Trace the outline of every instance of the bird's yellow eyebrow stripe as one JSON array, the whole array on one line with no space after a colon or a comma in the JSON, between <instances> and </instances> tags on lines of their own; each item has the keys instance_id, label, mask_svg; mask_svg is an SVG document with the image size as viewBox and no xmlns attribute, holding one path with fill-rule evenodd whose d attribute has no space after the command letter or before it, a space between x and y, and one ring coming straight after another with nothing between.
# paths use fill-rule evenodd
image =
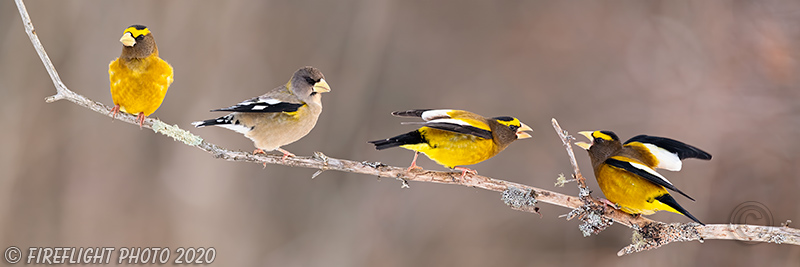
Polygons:
<instances>
[{"instance_id":1,"label":"bird's yellow eyebrow stripe","mask_svg":"<svg viewBox=\"0 0 800 267\"><path fill-rule=\"evenodd\" d=\"M610 136L601 132L602 131L595 131L593 134L594 137L596 138L600 138L606 140L610 140L614 139Z\"/></svg>"},{"instance_id":2,"label":"bird's yellow eyebrow stripe","mask_svg":"<svg viewBox=\"0 0 800 267\"><path fill-rule=\"evenodd\" d=\"M136 38L143 35L150 33L150 29L146 28L140 30L135 27L128 27L123 33L123 34L129 32L131 33L133 38Z\"/></svg>"},{"instance_id":3,"label":"bird's yellow eyebrow stripe","mask_svg":"<svg viewBox=\"0 0 800 267\"><path fill-rule=\"evenodd\" d=\"M511 119L513 120L507 121L501 120L497 120L497 122L507 126L521 126L521 122L516 118Z\"/></svg>"}]
</instances>

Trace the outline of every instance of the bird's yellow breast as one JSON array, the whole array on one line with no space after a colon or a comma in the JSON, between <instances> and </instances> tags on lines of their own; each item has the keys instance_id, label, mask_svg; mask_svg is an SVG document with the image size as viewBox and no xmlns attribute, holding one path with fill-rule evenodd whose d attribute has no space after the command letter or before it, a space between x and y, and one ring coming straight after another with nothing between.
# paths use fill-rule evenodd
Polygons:
<instances>
[{"instance_id":1,"label":"bird's yellow breast","mask_svg":"<svg viewBox=\"0 0 800 267\"><path fill-rule=\"evenodd\" d=\"M619 205L622 211L632 214L642 214L649 215L661 210L668 211L680 214L681 213L669 206L658 201L655 198L668 193L664 187L650 182L630 172L605 164L601 164L595 173L599 186L608 200Z\"/></svg>"},{"instance_id":2,"label":"bird's yellow breast","mask_svg":"<svg viewBox=\"0 0 800 267\"><path fill-rule=\"evenodd\" d=\"M135 59L127 61L118 58L110 63L109 68L110 90L115 105L119 105L121 111L131 114L143 113L148 116L157 110L160 106L170 85L173 81L173 68L165 61L154 55L141 59Z\"/></svg>"},{"instance_id":3,"label":"bird's yellow breast","mask_svg":"<svg viewBox=\"0 0 800 267\"><path fill-rule=\"evenodd\" d=\"M470 165L478 163L495 156L500 150L491 139L486 139L471 135L457 133L426 127L418 129L427 143L403 145L401 147L411 150L423 153L432 160L446 167L451 168L458 166Z\"/></svg>"}]
</instances>

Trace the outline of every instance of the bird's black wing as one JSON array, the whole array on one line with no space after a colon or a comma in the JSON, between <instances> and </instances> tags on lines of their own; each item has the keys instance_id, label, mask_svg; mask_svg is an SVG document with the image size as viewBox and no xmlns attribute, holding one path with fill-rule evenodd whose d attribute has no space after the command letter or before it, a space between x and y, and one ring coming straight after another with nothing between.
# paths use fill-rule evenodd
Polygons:
<instances>
[{"instance_id":1,"label":"bird's black wing","mask_svg":"<svg viewBox=\"0 0 800 267\"><path fill-rule=\"evenodd\" d=\"M671 152L677 154L680 160L687 158L696 158L705 160L709 160L713 157L708 153L698 148L673 139L662 137L643 135L638 135L626 141L625 145L634 142L639 142L645 144L651 144Z\"/></svg>"},{"instance_id":2,"label":"bird's black wing","mask_svg":"<svg viewBox=\"0 0 800 267\"><path fill-rule=\"evenodd\" d=\"M222 111L241 112L264 113L287 112L296 112L301 107L306 104L300 103L293 103L281 101L273 98L257 97L240 103L230 107L212 110L210 111Z\"/></svg>"},{"instance_id":3,"label":"bird's black wing","mask_svg":"<svg viewBox=\"0 0 800 267\"><path fill-rule=\"evenodd\" d=\"M452 123L442 122L438 122L434 121L423 124L427 127L458 133L471 135L486 139L492 139L493 137L491 131L478 128L473 126L456 124Z\"/></svg>"},{"instance_id":4,"label":"bird's black wing","mask_svg":"<svg viewBox=\"0 0 800 267\"><path fill-rule=\"evenodd\" d=\"M605 163L610 165L614 167L620 168L624 170L639 176L655 184L660 185L673 191L677 192L694 201L694 199L683 192L676 187L670 182L653 170L643 164L635 163L628 161L619 160L612 157L607 159L606 159Z\"/></svg>"}]
</instances>

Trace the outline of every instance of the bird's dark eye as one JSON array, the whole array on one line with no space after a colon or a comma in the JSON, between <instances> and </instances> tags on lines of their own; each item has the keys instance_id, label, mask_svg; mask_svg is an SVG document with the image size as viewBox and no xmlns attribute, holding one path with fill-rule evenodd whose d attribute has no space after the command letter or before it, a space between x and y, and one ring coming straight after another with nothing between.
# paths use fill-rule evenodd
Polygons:
<instances>
[{"instance_id":1,"label":"bird's dark eye","mask_svg":"<svg viewBox=\"0 0 800 267\"><path fill-rule=\"evenodd\" d=\"M136 37L135 36L135 40L139 41L143 40L143 39L145 35L143 34L141 35L140 35Z\"/></svg>"},{"instance_id":2,"label":"bird's dark eye","mask_svg":"<svg viewBox=\"0 0 800 267\"><path fill-rule=\"evenodd\" d=\"M596 138L595 141L597 143L602 143L606 140L601 138L600 138Z\"/></svg>"},{"instance_id":3,"label":"bird's dark eye","mask_svg":"<svg viewBox=\"0 0 800 267\"><path fill-rule=\"evenodd\" d=\"M520 126L514 125L510 125L509 128L513 131L518 131L516 130L520 128Z\"/></svg>"},{"instance_id":4,"label":"bird's dark eye","mask_svg":"<svg viewBox=\"0 0 800 267\"><path fill-rule=\"evenodd\" d=\"M307 76L305 77L304 77L306 82L312 85L316 84L318 81L319 80L315 80L312 78Z\"/></svg>"}]
</instances>

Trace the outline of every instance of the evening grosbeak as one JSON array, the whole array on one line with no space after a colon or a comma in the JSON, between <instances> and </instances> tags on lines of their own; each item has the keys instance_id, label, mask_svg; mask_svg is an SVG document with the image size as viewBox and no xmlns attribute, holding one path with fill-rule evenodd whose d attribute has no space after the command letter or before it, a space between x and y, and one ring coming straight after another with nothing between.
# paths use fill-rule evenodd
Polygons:
<instances>
[{"instance_id":1,"label":"evening grosbeak","mask_svg":"<svg viewBox=\"0 0 800 267\"><path fill-rule=\"evenodd\" d=\"M160 107L169 87L173 81L173 68L165 61L159 58L159 52L152 34L147 27L140 25L132 25L124 30L123 35L119 41L123 44L121 56L109 64L110 91L115 107L111 109L113 119L119 111L136 115L141 128L146 117L153 113Z\"/></svg>"},{"instance_id":2,"label":"evening grosbeak","mask_svg":"<svg viewBox=\"0 0 800 267\"><path fill-rule=\"evenodd\" d=\"M649 215L661 210L667 211L684 215L698 223L704 224L678 204L666 189L677 192L694 201L692 198L677 188L663 176L653 169L658 168L674 171L679 171L682 166L681 160L688 158L696 158L710 161L711 155L693 146L668 138L643 135L639 135L630 139L622 144L616 134L610 131L586 131L578 132L591 140L591 144L580 142L575 144L588 151L599 186L608 200L619 206L622 211L631 214L642 214Z\"/></svg>"},{"instance_id":3,"label":"evening grosbeak","mask_svg":"<svg viewBox=\"0 0 800 267\"><path fill-rule=\"evenodd\" d=\"M415 163L420 152L432 160L445 167L462 171L462 180L468 172L475 175L476 171L459 166L479 163L496 155L517 139L524 139L532 136L524 131L532 131L532 129L515 118L507 116L488 118L467 111L447 109L417 109L419 110L397 111L391 114L398 117L420 117L425 121L423 122L405 124L422 124L421 128L407 133L386 139L368 142L375 145L376 149L381 150L397 146L415 151L414 159L408 170L419 168Z\"/></svg>"},{"instance_id":4,"label":"evening grosbeak","mask_svg":"<svg viewBox=\"0 0 800 267\"><path fill-rule=\"evenodd\" d=\"M313 129L322 110L321 93L330 92L330 88L326 81L324 76L318 69L309 66L301 68L294 73L289 82L263 95L242 102L230 107L218 109L211 111L232 111L228 115L217 118L191 123L196 127L217 126L229 129L243 134L254 142L256 149L253 154L276 150L282 152L284 160L293 154L281 148L300 139L306 135Z\"/></svg>"}]
</instances>

